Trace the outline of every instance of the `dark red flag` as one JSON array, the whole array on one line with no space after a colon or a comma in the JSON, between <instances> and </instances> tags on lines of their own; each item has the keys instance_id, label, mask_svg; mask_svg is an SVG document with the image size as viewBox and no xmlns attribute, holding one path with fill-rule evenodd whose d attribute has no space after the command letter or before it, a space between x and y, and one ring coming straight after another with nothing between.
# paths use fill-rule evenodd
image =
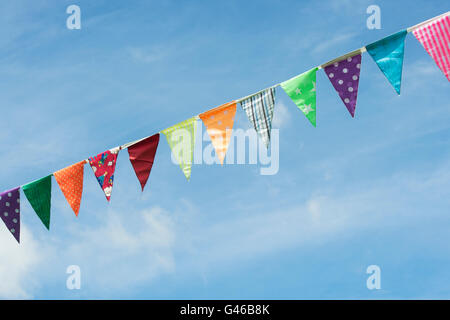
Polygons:
<instances>
[{"instance_id":1,"label":"dark red flag","mask_svg":"<svg viewBox=\"0 0 450 320\"><path fill-rule=\"evenodd\" d=\"M142 191L143 191L151 171L155 157L156 151L158 146L160 134L158 133L135 144L129 147L128 148L129 158L134 169L137 177L141 183Z\"/></svg>"}]
</instances>

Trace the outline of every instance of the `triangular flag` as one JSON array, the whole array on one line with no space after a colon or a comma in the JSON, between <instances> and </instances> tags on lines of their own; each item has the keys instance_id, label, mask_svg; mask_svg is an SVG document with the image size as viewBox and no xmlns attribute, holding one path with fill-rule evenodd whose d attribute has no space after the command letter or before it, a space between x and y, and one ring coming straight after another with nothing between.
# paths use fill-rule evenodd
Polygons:
<instances>
[{"instance_id":1,"label":"triangular flag","mask_svg":"<svg viewBox=\"0 0 450 320\"><path fill-rule=\"evenodd\" d=\"M83 188L83 180L85 160L78 163L70 166L66 168L53 173L54 177L58 184L66 199L70 205L74 212L76 216L78 216L81 200Z\"/></svg>"},{"instance_id":2,"label":"triangular flag","mask_svg":"<svg viewBox=\"0 0 450 320\"><path fill-rule=\"evenodd\" d=\"M438 66L450 82L450 15L445 16L440 18L429 23L419 27L413 31L414 36L418 39L428 53L434 60Z\"/></svg>"},{"instance_id":3,"label":"triangular flag","mask_svg":"<svg viewBox=\"0 0 450 320\"><path fill-rule=\"evenodd\" d=\"M51 178L52 174L45 177L25 185L22 188L26 196L32 207L36 213L47 229L49 229L50 223L51 194Z\"/></svg>"},{"instance_id":4,"label":"triangular flag","mask_svg":"<svg viewBox=\"0 0 450 320\"><path fill-rule=\"evenodd\" d=\"M316 124L316 74L317 68L314 68L280 84L284 90L313 125L315 128Z\"/></svg>"},{"instance_id":5,"label":"triangular flag","mask_svg":"<svg viewBox=\"0 0 450 320\"><path fill-rule=\"evenodd\" d=\"M132 165L135 171L137 177L140 182L143 191L150 174L154 161L156 152L158 145L160 137L159 133L156 134L137 143L133 145L128 147L129 158Z\"/></svg>"},{"instance_id":6,"label":"triangular flag","mask_svg":"<svg viewBox=\"0 0 450 320\"><path fill-rule=\"evenodd\" d=\"M350 113L352 117L354 117L356 105L361 63L361 54L357 54L357 55L345 58L339 61L337 61L325 67L324 70L329 79Z\"/></svg>"},{"instance_id":7,"label":"triangular flag","mask_svg":"<svg viewBox=\"0 0 450 320\"><path fill-rule=\"evenodd\" d=\"M106 197L107 201L110 201L111 194L113 185L116 162L119 151L119 148L115 148L101 153L94 157L89 158L89 162L92 169L98 181L100 186L104 192Z\"/></svg>"},{"instance_id":8,"label":"triangular flag","mask_svg":"<svg viewBox=\"0 0 450 320\"><path fill-rule=\"evenodd\" d=\"M165 135L169 145L176 160L179 164L181 169L188 180L190 179L192 166L195 143L196 117L192 117L173 126L163 130L164 131L160 131Z\"/></svg>"},{"instance_id":9,"label":"triangular flag","mask_svg":"<svg viewBox=\"0 0 450 320\"><path fill-rule=\"evenodd\" d=\"M252 124L266 147L268 147L270 141L272 122L274 108L275 102L275 88L269 88L250 97L240 102L242 107L245 111L249 120Z\"/></svg>"},{"instance_id":10,"label":"triangular flag","mask_svg":"<svg viewBox=\"0 0 450 320\"><path fill-rule=\"evenodd\" d=\"M379 68L384 74L399 95L400 93L402 71L404 52L404 41L407 34L407 30L404 30L365 46L367 51L377 64Z\"/></svg>"},{"instance_id":11,"label":"triangular flag","mask_svg":"<svg viewBox=\"0 0 450 320\"><path fill-rule=\"evenodd\" d=\"M206 127L212 143L215 149L217 155L222 165L224 160L230 140L234 123L234 119L236 111L236 103L237 102L233 101L210 110L199 115L200 119L202 120Z\"/></svg>"},{"instance_id":12,"label":"triangular flag","mask_svg":"<svg viewBox=\"0 0 450 320\"><path fill-rule=\"evenodd\" d=\"M19 187L6 191L0 194L0 215L6 226L15 239L20 243L20 194Z\"/></svg>"}]
</instances>

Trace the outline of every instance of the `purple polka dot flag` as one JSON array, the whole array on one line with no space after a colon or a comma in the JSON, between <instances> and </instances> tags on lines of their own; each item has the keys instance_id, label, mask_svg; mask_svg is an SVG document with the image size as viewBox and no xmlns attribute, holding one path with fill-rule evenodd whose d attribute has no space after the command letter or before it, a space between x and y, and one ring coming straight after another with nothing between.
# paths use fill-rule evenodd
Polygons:
<instances>
[{"instance_id":1,"label":"purple polka dot flag","mask_svg":"<svg viewBox=\"0 0 450 320\"><path fill-rule=\"evenodd\" d=\"M354 117L356 105L361 63L361 54L359 54L354 56L345 58L330 65L325 67L324 70L338 94L350 113L352 117Z\"/></svg>"},{"instance_id":2,"label":"purple polka dot flag","mask_svg":"<svg viewBox=\"0 0 450 320\"><path fill-rule=\"evenodd\" d=\"M10 233L14 236L16 240L20 243L20 194L19 187L5 192L0 194L0 215Z\"/></svg>"}]
</instances>

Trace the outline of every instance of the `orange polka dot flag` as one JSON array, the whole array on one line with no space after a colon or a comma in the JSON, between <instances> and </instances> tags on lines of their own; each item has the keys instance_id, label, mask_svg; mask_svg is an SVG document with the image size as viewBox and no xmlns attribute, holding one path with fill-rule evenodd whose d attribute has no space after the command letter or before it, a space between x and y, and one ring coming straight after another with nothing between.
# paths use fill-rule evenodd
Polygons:
<instances>
[{"instance_id":1,"label":"orange polka dot flag","mask_svg":"<svg viewBox=\"0 0 450 320\"><path fill-rule=\"evenodd\" d=\"M236 101L233 101L203 113L199 115L200 119L202 120L206 127L217 155L222 165L224 160L230 140L234 123L234 119L236 111Z\"/></svg>"},{"instance_id":2,"label":"orange polka dot flag","mask_svg":"<svg viewBox=\"0 0 450 320\"><path fill-rule=\"evenodd\" d=\"M58 184L66 199L70 205L74 212L76 216L78 216L81 200L83 188L83 180L85 160L58 171L53 174Z\"/></svg>"}]
</instances>

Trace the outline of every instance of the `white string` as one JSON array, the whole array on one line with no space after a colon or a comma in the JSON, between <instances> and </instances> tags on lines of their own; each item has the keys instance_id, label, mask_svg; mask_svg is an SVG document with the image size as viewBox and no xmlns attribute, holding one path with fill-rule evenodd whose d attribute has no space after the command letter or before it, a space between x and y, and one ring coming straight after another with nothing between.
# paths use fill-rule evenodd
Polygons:
<instances>
[{"instance_id":1,"label":"white string","mask_svg":"<svg viewBox=\"0 0 450 320\"><path fill-rule=\"evenodd\" d=\"M435 20L437 20L450 14L450 11L447 12L440 15L427 20L419 23L411 27L407 28L407 32L411 32L420 27L434 21Z\"/></svg>"},{"instance_id":2,"label":"white string","mask_svg":"<svg viewBox=\"0 0 450 320\"><path fill-rule=\"evenodd\" d=\"M359 53L362 53L367 51L365 46L364 46L360 48L352 51L320 65L315 68L320 69L322 69L327 66L335 62L355 55ZM442 17L446 16L450 14L450 11L447 12L440 15L419 23L411 27L407 28L408 33L413 31L419 27L429 23ZM281 85L281 83L272 86L265 89L259 91L255 93L242 98L235 100L239 102L240 102L268 89L277 87Z\"/></svg>"},{"instance_id":3,"label":"white string","mask_svg":"<svg viewBox=\"0 0 450 320\"><path fill-rule=\"evenodd\" d=\"M365 46L347 53L329 61L320 65L314 68L321 69L335 62L355 55L361 53L366 52ZM450 14L450 11L447 12L440 15L419 23L411 27L407 28L407 33L411 32L420 27ZM281 82L271 86L254 93L238 99L235 99L236 103L239 103L269 89L275 88L281 85ZM131 142L129 142L111 149L116 149L116 148L120 150L125 149L146 139L152 136L148 136ZM195 115L196 120L200 120L199 115ZM84 160L87 163L89 163L89 159ZM21 189L26 184L20 186Z\"/></svg>"}]
</instances>

